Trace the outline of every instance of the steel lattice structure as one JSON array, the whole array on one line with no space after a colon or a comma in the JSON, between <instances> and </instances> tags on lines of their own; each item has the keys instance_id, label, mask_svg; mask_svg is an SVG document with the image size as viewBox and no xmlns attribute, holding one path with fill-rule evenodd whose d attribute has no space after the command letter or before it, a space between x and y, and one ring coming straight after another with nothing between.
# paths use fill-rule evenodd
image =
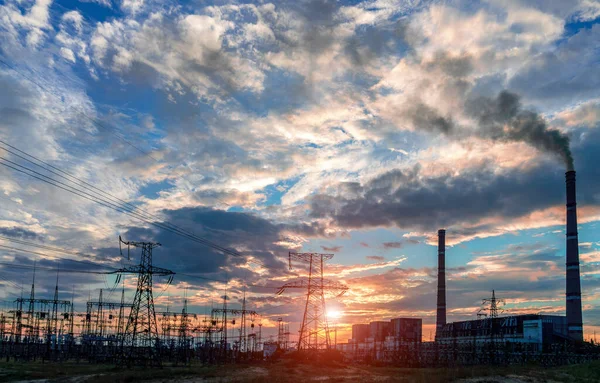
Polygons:
<instances>
[{"instance_id":1,"label":"steel lattice structure","mask_svg":"<svg viewBox=\"0 0 600 383\"><path fill-rule=\"evenodd\" d=\"M348 290L347 286L341 283L324 279L323 274L325 261L333 258L334 254L306 253L301 253L289 252L289 266L292 270L292 260L296 260L308 263L309 267L309 273L308 280L293 281L282 286L277 292L278 296L288 289L305 289L307 292L307 296L302 324L299 333L298 350L319 349L326 349L330 348L330 340L328 324L326 316L326 307L325 294L333 294L336 296L341 296Z\"/></svg>"},{"instance_id":2,"label":"steel lattice structure","mask_svg":"<svg viewBox=\"0 0 600 383\"><path fill-rule=\"evenodd\" d=\"M123 356L129 365L135 359L149 362L153 365L160 365L160 358L159 354L160 342L153 296L152 289L152 281L153 275L170 276L169 283L175 273L169 270L152 266L152 250L161 243L124 241L119 237L120 243L142 249L140 264L135 266L119 269L116 273L130 273L138 275L137 288L128 320L126 325L121 347L128 349Z\"/></svg>"}]
</instances>

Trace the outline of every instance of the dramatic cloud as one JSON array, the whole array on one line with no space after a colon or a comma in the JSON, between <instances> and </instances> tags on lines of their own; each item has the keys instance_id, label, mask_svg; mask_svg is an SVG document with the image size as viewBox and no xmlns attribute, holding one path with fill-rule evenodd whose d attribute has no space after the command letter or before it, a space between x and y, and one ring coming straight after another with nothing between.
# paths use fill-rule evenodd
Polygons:
<instances>
[{"instance_id":1,"label":"dramatic cloud","mask_svg":"<svg viewBox=\"0 0 600 383\"><path fill-rule=\"evenodd\" d=\"M181 305L186 287L193 310L206 310L227 295L231 305L238 305L245 289L251 306L265 311L265 330L277 327L274 318L284 317L295 327L302 316L301 295L276 296L277 287L308 272L307 265L286 263L288 251L336 252L324 273L351 286L346 297L331 303L344 312L342 330L357 322L400 316L419 316L431 327L435 310L435 232L444 226L456 267L449 268L449 316L453 320L475 316L481 299L494 287L509 303L511 312L561 312L564 242L564 167L577 169L578 205L586 324L598 323L598 245L595 237L600 219L600 154L598 52L600 7L590 0L477 2L304 0L300 1L195 3L97 0L85 7L47 1L7 1L0 5L0 140L54 166L46 170L21 158L15 150L0 144L0 231L3 262L30 265L38 259L42 294L52 294L56 274L48 270L64 261L47 247L64 248L76 269L75 259L115 268L132 263L119 254L117 238L162 242L155 252L156 265L178 271L172 287L158 280L157 305ZM103 206L7 167L8 161L33 168L75 186L91 185L136 208L152 222L177 225L241 254L233 257ZM111 278L83 278L75 273L59 276L66 286L75 284L78 305L115 283ZM4 299L10 300L32 276L3 266ZM27 241L46 247L27 253ZM126 279L127 296L133 292L133 279Z\"/></svg>"}]
</instances>

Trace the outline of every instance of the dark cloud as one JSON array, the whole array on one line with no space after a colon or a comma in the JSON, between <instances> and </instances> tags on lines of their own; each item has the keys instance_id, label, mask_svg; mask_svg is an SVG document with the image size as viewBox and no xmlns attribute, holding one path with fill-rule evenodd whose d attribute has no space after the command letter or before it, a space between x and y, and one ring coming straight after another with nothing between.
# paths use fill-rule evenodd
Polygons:
<instances>
[{"instance_id":1,"label":"dark cloud","mask_svg":"<svg viewBox=\"0 0 600 383\"><path fill-rule=\"evenodd\" d=\"M473 61L472 57L468 55L452 56L446 52L440 51L434 57L431 61L423 62L424 68L430 71L436 69L440 70L447 75L451 77L460 78L465 77L473 71Z\"/></svg>"},{"instance_id":2,"label":"dark cloud","mask_svg":"<svg viewBox=\"0 0 600 383\"><path fill-rule=\"evenodd\" d=\"M539 167L523 173L519 172L497 175L491 168L482 168L463 172L459 175L450 178L446 175L428 178L421 176L419 167L407 170L393 170L378 177L363 185L357 184L343 184L339 186L341 191L353 190L353 193L343 193L339 196L315 195L311 200L311 215L316 218L330 217L334 219L338 225L348 228L356 228L374 226L397 226L401 228L433 231L440 227L449 227L467 222L477 222L484 216L498 215L506 217L518 217L535 210L551 206L564 200L564 179L562 173Z\"/></svg>"},{"instance_id":3,"label":"dark cloud","mask_svg":"<svg viewBox=\"0 0 600 383\"><path fill-rule=\"evenodd\" d=\"M423 130L433 132L440 132L446 134L451 134L455 129L454 123L450 117L443 116L435 109L419 101L417 101L403 112L403 116L410 119L415 126Z\"/></svg>"},{"instance_id":4,"label":"dark cloud","mask_svg":"<svg viewBox=\"0 0 600 383\"><path fill-rule=\"evenodd\" d=\"M401 248L405 245L401 242L385 242L384 244L383 242L383 247L387 249L394 248Z\"/></svg>"},{"instance_id":5,"label":"dark cloud","mask_svg":"<svg viewBox=\"0 0 600 383\"><path fill-rule=\"evenodd\" d=\"M385 257L382 256L378 256L373 255L369 256L366 256L367 261L368 260L371 260L381 262L385 261Z\"/></svg>"},{"instance_id":6,"label":"dark cloud","mask_svg":"<svg viewBox=\"0 0 600 383\"><path fill-rule=\"evenodd\" d=\"M17 227L8 228L6 227L0 227L0 235L10 237L22 239L38 239L41 237L36 233L29 230Z\"/></svg>"},{"instance_id":7,"label":"dark cloud","mask_svg":"<svg viewBox=\"0 0 600 383\"><path fill-rule=\"evenodd\" d=\"M457 174L446 174L430 177L423 175L419 167L390 171L363 184L355 182L339 183L333 194L316 194L310 200L311 216L317 218L331 218L337 225L347 228L357 228L379 226L396 226L404 229L434 232L441 227L450 228L453 235L468 236L490 229L494 226L476 224L484 217L497 216L508 218L517 218L538 210L565 203L565 188L564 173L551 162L540 161L531 168L498 173L492 164L464 170ZM597 191L600 186L600 168L595 164L600 163L600 130L581 129L573 131L574 156L578 163L578 206L599 206L600 202ZM470 223L467 228L462 226L466 223Z\"/></svg>"},{"instance_id":8,"label":"dark cloud","mask_svg":"<svg viewBox=\"0 0 600 383\"><path fill-rule=\"evenodd\" d=\"M184 281L196 287L201 287L211 283L211 279L226 281L234 279L241 280L254 285L250 290L260 293L265 293L264 285L273 286L282 282L268 282L272 277L288 275L287 256L291 249L277 243L281 242L291 242L294 238L288 238L288 234L295 237L299 235L316 236L323 234L325 229L316 223L310 224L298 223L293 225L277 224L249 213L231 212L201 207L164 211L166 222L185 228L193 228L193 233L226 248L236 250L241 256L226 255L209 247L165 230L141 227L130 227L121 234L124 240L160 242L162 246L155 249L153 253L153 259L156 266L168 268L178 273L199 275L209 278L208 280L196 279L183 275L176 276L175 282ZM267 269L267 274L258 274L241 266L246 263L247 257L253 257ZM98 254L115 254L117 250L113 248L108 248ZM139 256L139 250L133 250L132 257L136 261ZM238 295L242 292L237 288L230 292ZM273 292L271 288L267 293Z\"/></svg>"},{"instance_id":9,"label":"dark cloud","mask_svg":"<svg viewBox=\"0 0 600 383\"><path fill-rule=\"evenodd\" d=\"M277 226L266 220L246 213L229 212L207 208L183 208L181 209L164 211L167 222L182 227L194 227L194 233L213 242L218 243L225 248L238 249L241 254L256 257L272 270L282 270L283 264L279 261L288 250L272 244L280 239L280 230ZM226 265L238 265L244 262L244 257L227 256L216 250L167 231L142 228L129 228L122 236L128 240L160 242L163 246L155 251L157 261L163 260L165 264L169 264L187 272L204 273L215 273L222 267Z\"/></svg>"},{"instance_id":10,"label":"dark cloud","mask_svg":"<svg viewBox=\"0 0 600 383\"><path fill-rule=\"evenodd\" d=\"M329 247L325 246L321 246L321 248L324 250L322 251L335 252L333 253L341 251L341 248L342 250L343 246L335 246Z\"/></svg>"},{"instance_id":11,"label":"dark cloud","mask_svg":"<svg viewBox=\"0 0 600 383\"><path fill-rule=\"evenodd\" d=\"M387 242L383 242L383 247L386 249L390 249L394 248L399 249L397 248L402 248L407 244L419 244L420 242L421 241L415 239L409 238L411 239L406 239L401 241Z\"/></svg>"},{"instance_id":12,"label":"dark cloud","mask_svg":"<svg viewBox=\"0 0 600 383\"><path fill-rule=\"evenodd\" d=\"M349 57L353 65L359 69L369 64L373 61L381 57L397 54L402 49L406 50L410 49L405 40L405 36L407 28L407 24L403 19L393 24L389 25L380 25L376 27L371 25L359 26L351 37L345 42L344 49L345 54Z\"/></svg>"}]
</instances>

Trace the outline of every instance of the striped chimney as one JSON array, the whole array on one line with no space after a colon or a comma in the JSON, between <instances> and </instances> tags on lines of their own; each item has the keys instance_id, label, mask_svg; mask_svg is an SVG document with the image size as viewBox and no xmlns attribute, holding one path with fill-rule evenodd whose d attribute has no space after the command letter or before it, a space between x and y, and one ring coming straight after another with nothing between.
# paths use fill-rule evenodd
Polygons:
<instances>
[{"instance_id":1,"label":"striped chimney","mask_svg":"<svg viewBox=\"0 0 600 383\"><path fill-rule=\"evenodd\" d=\"M445 230L441 228L438 232L438 280L437 303L436 333L436 338L446 323L446 292L445 269Z\"/></svg>"},{"instance_id":2,"label":"striped chimney","mask_svg":"<svg viewBox=\"0 0 600 383\"><path fill-rule=\"evenodd\" d=\"M566 172L566 190L567 194L566 213L567 224L566 229L566 315L569 337L574 340L583 341L583 332L582 311L581 296L580 275L576 205L576 172L573 170Z\"/></svg>"}]
</instances>

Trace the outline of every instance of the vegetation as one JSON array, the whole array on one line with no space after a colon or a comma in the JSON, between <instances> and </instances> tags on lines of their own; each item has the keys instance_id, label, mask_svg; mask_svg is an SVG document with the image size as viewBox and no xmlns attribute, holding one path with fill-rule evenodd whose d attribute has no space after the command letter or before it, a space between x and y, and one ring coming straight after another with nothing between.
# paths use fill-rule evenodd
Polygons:
<instances>
[{"instance_id":1,"label":"vegetation","mask_svg":"<svg viewBox=\"0 0 600 383\"><path fill-rule=\"evenodd\" d=\"M195 382L231 382L250 383L267 382L272 383L296 381L302 383L310 381L329 382L446 382L454 381L473 382L600 382L600 362L551 368L543 368L539 366L523 366L491 367L483 366L446 369L414 369L357 365L345 365L332 360L323 365L315 362L302 362L292 359L283 359L277 362L242 365L210 366L195 365L188 367L165 367L161 369L118 369L113 366L68 363L52 364L38 362L20 363L0 363L0 381L11 381L44 379L51 382L139 382L143 381L164 382L190 381Z\"/></svg>"}]
</instances>

